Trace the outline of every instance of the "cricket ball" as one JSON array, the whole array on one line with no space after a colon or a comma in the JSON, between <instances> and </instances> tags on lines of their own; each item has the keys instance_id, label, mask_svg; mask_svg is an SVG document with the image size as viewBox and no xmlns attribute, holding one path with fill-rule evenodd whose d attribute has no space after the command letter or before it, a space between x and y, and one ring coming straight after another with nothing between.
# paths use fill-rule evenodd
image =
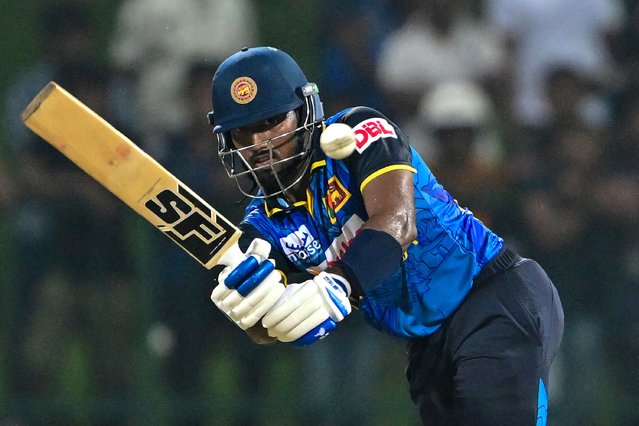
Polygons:
<instances>
[{"instance_id":1,"label":"cricket ball","mask_svg":"<svg viewBox=\"0 0 639 426\"><path fill-rule=\"evenodd\" d=\"M352 128L346 124L342 123L334 123L325 128L320 137L320 146L322 150L328 157L339 160L343 159L352 154L356 147L356 136Z\"/></svg>"}]
</instances>

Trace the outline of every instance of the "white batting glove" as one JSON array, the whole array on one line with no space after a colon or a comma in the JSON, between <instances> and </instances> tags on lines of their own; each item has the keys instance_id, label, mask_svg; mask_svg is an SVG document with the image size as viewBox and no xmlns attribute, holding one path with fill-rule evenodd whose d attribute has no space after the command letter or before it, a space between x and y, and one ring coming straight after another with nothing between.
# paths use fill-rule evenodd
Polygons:
<instances>
[{"instance_id":1,"label":"white batting glove","mask_svg":"<svg viewBox=\"0 0 639 426\"><path fill-rule=\"evenodd\" d=\"M214 289L211 295L211 299L219 309L223 312L241 328L245 330L255 325L276 302L284 291L284 285L281 281L281 275L274 269L274 261L268 258L271 248L269 243L260 239L254 239L244 254L245 259L235 266L228 266L220 272L218 279L219 283Z\"/></svg>"},{"instance_id":2,"label":"white batting glove","mask_svg":"<svg viewBox=\"0 0 639 426\"><path fill-rule=\"evenodd\" d=\"M351 311L351 305L348 299L351 290L350 285L345 278L331 273L322 272L312 279L298 284L289 284L277 303L269 310L262 320L262 324L268 331L269 336L274 337L283 342L292 342L296 345L303 346L314 342L324 337L336 327L336 323L344 319Z\"/></svg>"}]
</instances>

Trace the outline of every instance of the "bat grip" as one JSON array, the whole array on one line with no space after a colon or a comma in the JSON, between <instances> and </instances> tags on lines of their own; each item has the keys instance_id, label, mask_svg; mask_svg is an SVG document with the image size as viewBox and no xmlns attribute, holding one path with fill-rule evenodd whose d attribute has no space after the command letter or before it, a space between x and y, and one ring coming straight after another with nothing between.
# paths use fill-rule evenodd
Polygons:
<instances>
[{"instance_id":1,"label":"bat grip","mask_svg":"<svg viewBox=\"0 0 639 426\"><path fill-rule=\"evenodd\" d=\"M228 248L220 258L219 263L226 266L234 267L246 259L246 255L242 251L236 241Z\"/></svg>"}]
</instances>

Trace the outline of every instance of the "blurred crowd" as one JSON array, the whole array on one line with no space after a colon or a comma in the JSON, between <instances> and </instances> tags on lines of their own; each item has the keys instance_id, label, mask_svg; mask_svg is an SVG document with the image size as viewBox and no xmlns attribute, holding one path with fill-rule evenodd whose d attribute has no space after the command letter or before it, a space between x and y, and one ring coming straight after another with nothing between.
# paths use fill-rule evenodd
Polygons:
<instances>
[{"instance_id":1,"label":"blurred crowd","mask_svg":"<svg viewBox=\"0 0 639 426\"><path fill-rule=\"evenodd\" d=\"M287 0L122 0L115 2L37 1L32 22L38 61L22 64L4 84L3 137L0 153L0 272L2 276L0 310L0 424L97 424L289 425L417 424L403 377L404 344L372 330L357 313L329 338L305 350L254 345L208 301L216 272L205 270L19 122L20 111L45 83L54 79L131 138L231 220L239 223L245 202L221 166L207 120L211 76L219 62L243 46L271 44L298 57L310 80L318 83L327 116L356 104L374 107L402 127L446 189L524 256L535 258L546 268L562 296L567 328L549 390L554 425L639 425L639 370L639 172L639 2L632 0L334 0L299 2ZM107 20L106 48L99 46L95 23Z\"/></svg>"}]
</instances>

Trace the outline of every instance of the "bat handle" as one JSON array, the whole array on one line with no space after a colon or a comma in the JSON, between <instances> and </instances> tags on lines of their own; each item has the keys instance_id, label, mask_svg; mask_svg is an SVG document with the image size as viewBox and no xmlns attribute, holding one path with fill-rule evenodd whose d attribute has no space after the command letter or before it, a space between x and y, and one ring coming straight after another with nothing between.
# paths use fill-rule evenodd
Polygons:
<instances>
[{"instance_id":1,"label":"bat handle","mask_svg":"<svg viewBox=\"0 0 639 426\"><path fill-rule=\"evenodd\" d=\"M218 264L222 264L222 265L234 267L246 259L246 255L242 251L236 241L227 249L221 257Z\"/></svg>"}]
</instances>

